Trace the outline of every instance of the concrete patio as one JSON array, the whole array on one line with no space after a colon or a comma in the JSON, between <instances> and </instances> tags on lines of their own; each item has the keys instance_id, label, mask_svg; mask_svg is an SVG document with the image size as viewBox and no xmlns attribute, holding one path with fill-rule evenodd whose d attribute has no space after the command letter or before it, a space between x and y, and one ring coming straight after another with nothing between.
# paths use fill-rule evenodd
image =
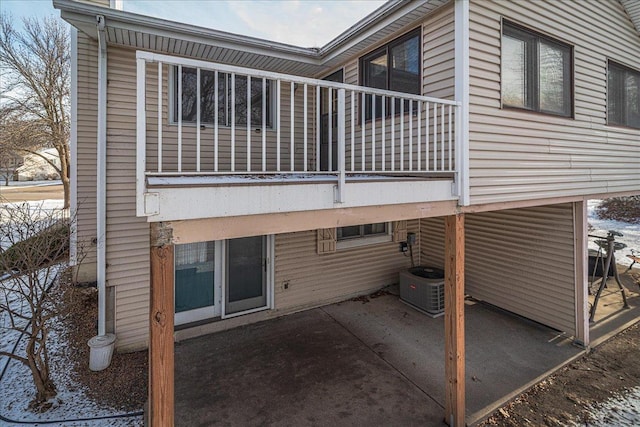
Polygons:
<instances>
[{"instance_id":1,"label":"concrete patio","mask_svg":"<svg viewBox=\"0 0 640 427\"><path fill-rule=\"evenodd\" d=\"M442 317L433 319L402 303L395 295L386 294L373 298L362 298L307 311L281 318L177 343L175 350L175 425L193 426L218 425L292 425L372 425L433 426L444 425L444 323ZM484 304L466 301L466 382L467 422L471 424L482 417L496 404L582 352L567 339L551 329Z\"/></svg>"},{"instance_id":2,"label":"concrete patio","mask_svg":"<svg viewBox=\"0 0 640 427\"><path fill-rule=\"evenodd\" d=\"M628 327L637 322L640 317L640 271L637 267L632 270L628 270L627 266L618 266L618 271L622 285L625 289L627 300L629 305L629 309L623 308L623 303L622 296L616 283L614 278L609 278L607 285L602 294L596 310L596 314L594 320L590 325L591 346L595 346L609 338L620 330ZM593 304L599 281L592 288L593 291L589 298L589 303Z\"/></svg>"}]
</instances>

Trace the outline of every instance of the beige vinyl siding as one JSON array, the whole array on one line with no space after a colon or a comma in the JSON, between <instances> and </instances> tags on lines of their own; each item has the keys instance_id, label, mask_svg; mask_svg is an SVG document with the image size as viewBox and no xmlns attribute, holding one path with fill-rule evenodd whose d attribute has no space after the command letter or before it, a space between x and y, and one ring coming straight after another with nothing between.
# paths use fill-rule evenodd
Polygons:
<instances>
[{"instance_id":1,"label":"beige vinyl siding","mask_svg":"<svg viewBox=\"0 0 640 427\"><path fill-rule=\"evenodd\" d=\"M413 24L395 33L379 45L344 64L344 83L361 85L359 62L361 57L398 37L419 26L422 26L422 95L453 100L455 83L454 78L454 10L452 4L440 8L422 22ZM395 123L394 156L395 170L401 170L400 156L401 146L399 135L400 129L403 126L404 169L410 169L409 157L409 112L405 111L404 117L399 116L400 111L396 111ZM355 156L355 169L360 170L362 162L362 151L361 146L362 132L360 107L361 101L357 98L355 108L357 120L355 128L355 142L353 152L351 148L351 122L348 118L346 125L347 133L347 145L346 158L347 168L351 165L352 151ZM382 119L377 119L374 123L367 121L364 131L366 140L370 142L375 126L376 149L376 165L380 169L382 157ZM385 119L385 165L388 171L391 165L391 117ZM412 167L416 169L418 164L417 145L417 120L414 116L412 123L411 143L412 147ZM429 118L430 157L433 158L433 106L431 106L428 114ZM368 143L364 154L366 159L371 159L371 147ZM445 135L448 135L448 110L445 110ZM351 110L350 94L347 92L346 112ZM425 126L425 109L422 110L421 126ZM441 166L441 153L437 154L439 169ZM448 165L448 150L445 152L445 165ZM425 138L421 142L421 151L424 151ZM436 168L432 161L428 168L432 170ZM437 117L440 122L441 112L438 108ZM423 163L425 154L420 154ZM440 139L440 126L437 134Z\"/></svg>"},{"instance_id":2,"label":"beige vinyl siding","mask_svg":"<svg viewBox=\"0 0 640 427\"><path fill-rule=\"evenodd\" d=\"M77 32L77 39L77 183L77 211L76 215L77 223L78 251L80 259L84 256L81 263L79 280L96 281L96 250L94 240L97 236L96 229L96 179L97 105L97 43L81 32Z\"/></svg>"},{"instance_id":3,"label":"beige vinyl siding","mask_svg":"<svg viewBox=\"0 0 640 427\"><path fill-rule=\"evenodd\" d=\"M366 52L362 52L356 57L344 64L345 83L359 85L360 81L359 70L359 58L413 29L418 26L422 26L422 61L423 65L422 76L423 84L422 95L446 99L453 99L455 83L454 78L454 67L455 51L454 36L455 36L453 3L438 8L433 14L426 17L421 24L413 24L399 31L375 47Z\"/></svg>"},{"instance_id":4,"label":"beige vinyl siding","mask_svg":"<svg viewBox=\"0 0 640 427\"><path fill-rule=\"evenodd\" d=\"M514 2L487 0L473 0L470 5L470 177L472 204L554 197L633 191L640 189L640 130L606 125L607 59L612 60L640 70L640 37L618 1L585 0L580 2L558 1ZM573 46L574 50L574 97L575 119L500 108L500 51L502 18L517 23Z\"/></svg>"},{"instance_id":5,"label":"beige vinyl siding","mask_svg":"<svg viewBox=\"0 0 640 427\"><path fill-rule=\"evenodd\" d=\"M110 5L110 0L77 0L83 3L86 3L100 6L109 7Z\"/></svg>"},{"instance_id":6,"label":"beige vinyl siding","mask_svg":"<svg viewBox=\"0 0 640 427\"><path fill-rule=\"evenodd\" d=\"M174 97L177 91L173 83L168 83L175 79L173 66L164 65L162 87L162 146L162 172L174 172L178 170L178 126L175 113ZM156 171L158 164L158 102L157 83L158 69L156 63L148 63L146 68L147 72L146 110L147 140L147 170ZM281 85L280 132L280 164L282 172L291 170L291 83L282 81ZM297 171L304 170L304 87L300 84L294 91L293 99L294 105L294 164ZM271 81L271 96L267 101L271 116L272 126L266 128L266 168L272 171L276 169L277 143L276 82ZM197 168L197 131L195 123L182 122L182 171L195 172ZM316 114L315 87L307 86L307 166L314 169L316 144L315 131ZM201 172L213 172L215 155L214 145L215 137L213 123L202 123L200 137ZM231 126L218 125L218 171L231 171ZM235 167L237 171L247 170L247 125L235 125ZM256 171L262 170L262 124L253 124L249 133L250 138L251 170ZM246 93L235 93L236 98L246 97Z\"/></svg>"},{"instance_id":7,"label":"beige vinyl siding","mask_svg":"<svg viewBox=\"0 0 640 427\"><path fill-rule=\"evenodd\" d=\"M317 234L315 230L301 232L281 234L275 237L275 308L279 314L300 310L333 302L379 289L386 285L397 283L399 271L410 267L410 258L399 251L397 242L382 243L347 249L339 249L334 253L318 255L316 244ZM408 224L408 231L418 234L419 229L419 220L410 220ZM418 263L419 248L415 247L414 252ZM283 282L289 282L289 289L284 289Z\"/></svg>"},{"instance_id":8,"label":"beige vinyl siding","mask_svg":"<svg viewBox=\"0 0 640 427\"><path fill-rule=\"evenodd\" d=\"M350 84L359 85L359 70L358 66L359 64L358 59L351 61L344 66L344 83Z\"/></svg>"},{"instance_id":9,"label":"beige vinyl siding","mask_svg":"<svg viewBox=\"0 0 640 427\"><path fill-rule=\"evenodd\" d=\"M427 18L422 25L423 41L423 95L444 99L454 99L455 79L455 40L454 13L453 4L439 9L434 15Z\"/></svg>"},{"instance_id":10,"label":"beige vinyl siding","mask_svg":"<svg viewBox=\"0 0 640 427\"><path fill-rule=\"evenodd\" d=\"M423 95L443 99L453 100L455 96L455 41L454 10L453 3L441 8L433 15L427 18L422 26L423 40ZM439 166L448 165L450 156L447 150L444 154L440 151L435 157ZM428 134L431 141L433 137L433 112L429 112L430 125ZM448 119L445 119L445 136L449 131ZM434 147L429 146L430 157L434 157ZM455 162L455 146L452 150L452 162ZM455 117L451 118L452 127L455 127ZM456 131L452 129L451 133L454 141ZM438 109L437 114L440 120L442 111ZM429 168L436 168L437 165L430 164ZM438 130L443 126L440 122Z\"/></svg>"},{"instance_id":11,"label":"beige vinyl siding","mask_svg":"<svg viewBox=\"0 0 640 427\"><path fill-rule=\"evenodd\" d=\"M576 329L575 308L575 287L573 211L572 203L471 214L465 215L466 253L465 271L466 293L476 298L573 335ZM443 218L421 219L421 261L427 265L443 266L444 237L443 232Z\"/></svg>"},{"instance_id":12,"label":"beige vinyl siding","mask_svg":"<svg viewBox=\"0 0 640 427\"><path fill-rule=\"evenodd\" d=\"M149 228L146 218L136 218L136 195L135 190L136 162L136 73L135 52L110 47L108 51L108 84L107 93L108 99L107 124L107 181L106 276L107 286L115 288L115 332L118 338L117 345L120 350L131 350L145 347L148 334L149 274Z\"/></svg>"}]
</instances>

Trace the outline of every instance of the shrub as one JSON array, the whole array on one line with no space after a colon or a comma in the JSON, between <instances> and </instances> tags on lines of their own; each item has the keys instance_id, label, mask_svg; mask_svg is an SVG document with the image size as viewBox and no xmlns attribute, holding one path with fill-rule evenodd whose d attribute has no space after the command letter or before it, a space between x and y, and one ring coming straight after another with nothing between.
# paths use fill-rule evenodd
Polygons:
<instances>
[{"instance_id":1,"label":"shrub","mask_svg":"<svg viewBox=\"0 0 640 427\"><path fill-rule=\"evenodd\" d=\"M603 219L623 221L633 223L640 224L640 196L630 196L628 197L621 197L606 199L596 208L596 214L598 218Z\"/></svg>"}]
</instances>

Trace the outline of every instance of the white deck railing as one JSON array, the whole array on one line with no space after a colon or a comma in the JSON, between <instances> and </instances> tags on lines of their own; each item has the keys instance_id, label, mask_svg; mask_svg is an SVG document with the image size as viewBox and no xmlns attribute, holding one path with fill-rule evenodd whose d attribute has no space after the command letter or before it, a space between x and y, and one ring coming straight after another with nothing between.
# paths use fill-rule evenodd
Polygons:
<instances>
[{"instance_id":1,"label":"white deck railing","mask_svg":"<svg viewBox=\"0 0 640 427\"><path fill-rule=\"evenodd\" d=\"M338 182L338 201L342 201L341 191L347 174L408 174L415 175L452 174L456 172L455 152L458 145L455 131L459 124L460 104L452 101L264 71L144 52L137 52L137 136L138 190L143 192L147 175L166 176L241 174L333 174ZM200 93L205 74L209 85L213 82L215 90L207 112L203 112L202 102L195 102L195 116L185 123L183 99L183 76L186 71L195 75L196 101L212 95ZM238 92L237 81L244 82Z\"/></svg>"}]
</instances>

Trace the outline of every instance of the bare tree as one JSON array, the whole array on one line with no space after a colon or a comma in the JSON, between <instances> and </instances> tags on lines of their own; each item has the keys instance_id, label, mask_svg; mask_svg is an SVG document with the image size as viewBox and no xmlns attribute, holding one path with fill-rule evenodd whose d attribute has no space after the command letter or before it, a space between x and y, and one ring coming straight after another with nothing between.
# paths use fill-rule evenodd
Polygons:
<instances>
[{"instance_id":1,"label":"bare tree","mask_svg":"<svg viewBox=\"0 0 640 427\"><path fill-rule=\"evenodd\" d=\"M62 209L44 210L42 205L0 203L0 327L14 330L26 339L26 346L23 354L0 351L0 355L5 356L22 363L29 368L37 391L33 403L38 405L56 396L56 387L51 376L48 349L48 337L52 320L59 312L59 303L51 291L51 285L67 263L69 243L69 220Z\"/></svg>"},{"instance_id":2,"label":"bare tree","mask_svg":"<svg viewBox=\"0 0 640 427\"><path fill-rule=\"evenodd\" d=\"M3 144L0 139L0 176L4 181L4 185L8 187L11 177L15 175L15 174L22 163L22 158L17 153L17 152L10 147Z\"/></svg>"},{"instance_id":3,"label":"bare tree","mask_svg":"<svg viewBox=\"0 0 640 427\"><path fill-rule=\"evenodd\" d=\"M70 65L69 36L65 25L51 17L40 20L32 18L23 20L24 30L18 31L9 15L3 14L0 17L0 66L3 70L2 83L0 121L0 131L4 144L10 144L12 148L40 156L58 172L61 178L65 195L65 209L70 205L69 151L70 121ZM60 160L59 166L38 152L42 147L52 147L57 150Z\"/></svg>"}]
</instances>

